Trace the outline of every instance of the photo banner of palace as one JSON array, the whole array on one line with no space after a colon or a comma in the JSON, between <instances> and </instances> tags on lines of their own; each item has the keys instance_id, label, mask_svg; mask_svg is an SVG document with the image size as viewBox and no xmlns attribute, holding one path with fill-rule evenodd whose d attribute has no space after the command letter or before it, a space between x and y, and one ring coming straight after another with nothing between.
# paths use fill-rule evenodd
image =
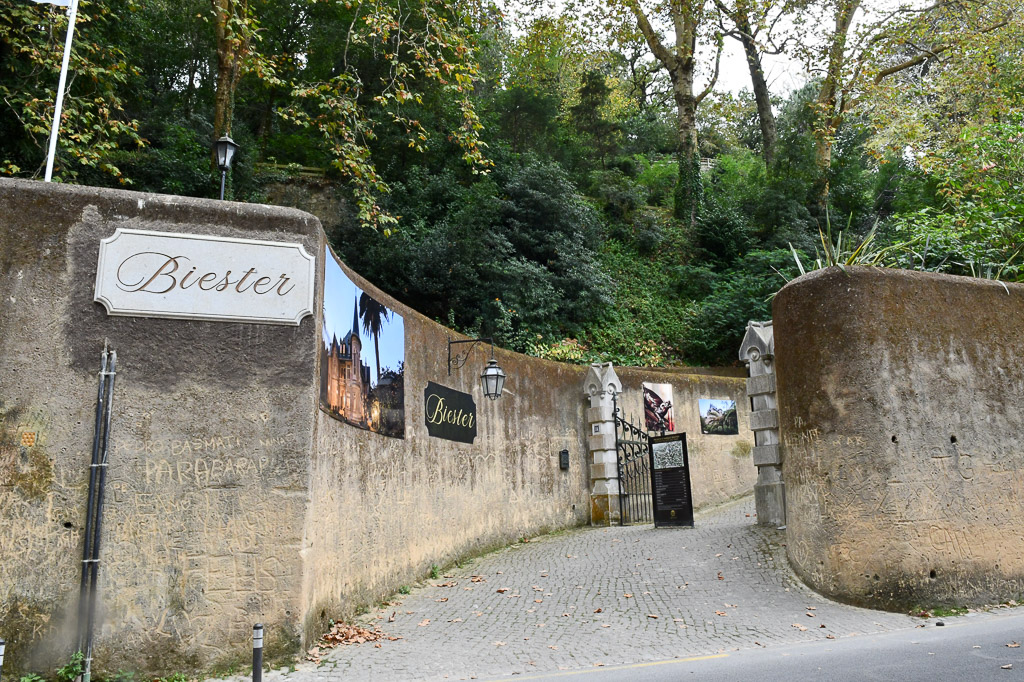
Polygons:
<instances>
[{"instance_id":1,"label":"photo banner of palace","mask_svg":"<svg viewBox=\"0 0 1024 682\"><path fill-rule=\"evenodd\" d=\"M327 246L325 253L322 341L320 347L320 407L331 416L354 426L387 436L405 438L404 382L405 352L404 322L402 316L385 306L360 289L346 276L333 252Z\"/></svg>"},{"instance_id":2,"label":"photo banner of palace","mask_svg":"<svg viewBox=\"0 0 1024 682\"><path fill-rule=\"evenodd\" d=\"M701 429L702 434L723 435L735 435L739 434L736 401L727 399L699 399L699 409Z\"/></svg>"}]
</instances>

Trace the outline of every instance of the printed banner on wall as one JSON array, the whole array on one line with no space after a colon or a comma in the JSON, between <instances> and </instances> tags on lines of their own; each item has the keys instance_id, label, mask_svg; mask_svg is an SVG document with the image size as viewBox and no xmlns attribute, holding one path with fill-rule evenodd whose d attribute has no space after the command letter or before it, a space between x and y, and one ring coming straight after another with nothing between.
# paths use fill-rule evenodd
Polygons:
<instances>
[{"instance_id":1,"label":"printed banner on wall","mask_svg":"<svg viewBox=\"0 0 1024 682\"><path fill-rule=\"evenodd\" d=\"M646 428L650 431L659 431L670 432L675 431L672 400L673 393L671 384L655 384L642 382Z\"/></svg>"},{"instance_id":2,"label":"printed banner on wall","mask_svg":"<svg viewBox=\"0 0 1024 682\"><path fill-rule=\"evenodd\" d=\"M738 421L735 401L726 399L699 399L699 407L701 430L702 434L727 435L738 435Z\"/></svg>"},{"instance_id":3,"label":"printed banner on wall","mask_svg":"<svg viewBox=\"0 0 1024 682\"><path fill-rule=\"evenodd\" d=\"M320 407L333 417L358 427L388 436L405 438L404 386L404 322L402 317L365 293L345 275L332 251L327 247L325 263L322 343L320 349Z\"/></svg>"}]
</instances>

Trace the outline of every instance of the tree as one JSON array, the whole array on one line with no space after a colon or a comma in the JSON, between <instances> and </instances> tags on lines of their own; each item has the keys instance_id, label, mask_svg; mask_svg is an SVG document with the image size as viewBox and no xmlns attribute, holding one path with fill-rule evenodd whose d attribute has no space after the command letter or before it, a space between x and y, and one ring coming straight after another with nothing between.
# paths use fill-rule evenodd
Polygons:
<instances>
[{"instance_id":1,"label":"tree","mask_svg":"<svg viewBox=\"0 0 1024 682\"><path fill-rule=\"evenodd\" d=\"M234 110L235 96L239 81L244 74L257 26L256 22L250 11L249 0L211 0L213 15L213 25L216 44L216 67L215 76L216 82L213 123L215 139L231 133Z\"/></svg>"},{"instance_id":2,"label":"tree","mask_svg":"<svg viewBox=\"0 0 1024 682\"><path fill-rule=\"evenodd\" d=\"M123 181L120 169L107 160L109 153L120 145L135 146L142 144L137 122L125 114L122 87L137 71L108 37L117 30L117 7L83 1L79 7L75 38L72 48L62 114L55 174L65 179L73 179L79 168L92 167ZM22 2L0 3L0 143L0 173L38 175L45 165L46 147L52 120L68 19L63 11L51 5L32 5Z\"/></svg>"},{"instance_id":3,"label":"tree","mask_svg":"<svg viewBox=\"0 0 1024 682\"><path fill-rule=\"evenodd\" d=\"M373 335L376 363L376 373L378 382L380 382L381 376L379 345L379 337L383 327L383 323L389 319L390 310L363 291L359 299L359 312L364 332Z\"/></svg>"},{"instance_id":4,"label":"tree","mask_svg":"<svg viewBox=\"0 0 1024 682\"><path fill-rule=\"evenodd\" d=\"M676 190L675 215L691 226L696 223L701 197L699 154L697 140L696 115L698 106L712 90L717 78L721 52L721 34L714 34L713 40L717 49L713 73L705 87L695 93L698 59L698 43L703 38L707 41L711 12L707 0L677 0L647 8L638 0L623 0L623 5L632 15L640 32L656 58L668 74L672 84L672 93L677 113L679 180ZM674 45L666 45L651 23L654 9L663 13L656 16L672 25L674 32Z\"/></svg>"},{"instance_id":5,"label":"tree","mask_svg":"<svg viewBox=\"0 0 1024 682\"><path fill-rule=\"evenodd\" d=\"M1007 25L1015 14L1013 0L980 0L964 4L956 0L940 0L922 10L905 4L887 11L871 6L864 0L823 0L815 9L825 14L810 24L831 26L819 46L805 45L804 54L809 63L824 64L815 104L815 161L818 171L816 191L819 205L825 207L829 196L829 177L836 131L847 116L856 110L872 90L896 74L945 55L970 50L975 41L997 33ZM858 25L855 21L858 11L866 16Z\"/></svg>"},{"instance_id":6,"label":"tree","mask_svg":"<svg viewBox=\"0 0 1024 682\"><path fill-rule=\"evenodd\" d=\"M478 75L470 15L446 0L417 0L411 3L376 0L363 3L332 4L329 10L334 12L332 36L344 36L332 51L309 57L324 69L309 68L291 83L291 104L280 112L284 119L316 135L332 164L351 185L360 221L390 234L397 219L379 206L378 199L390 191L390 185L376 167L374 143L380 129L388 125L400 131L401 144L421 153L437 133L424 125L424 116L434 115L436 120L454 119L454 124L445 126L444 137L461 150L462 158L474 173L486 172L488 166L479 137L481 126L475 107L474 88Z\"/></svg>"},{"instance_id":7,"label":"tree","mask_svg":"<svg viewBox=\"0 0 1024 682\"><path fill-rule=\"evenodd\" d=\"M731 19L732 27L721 26L724 33L738 40L742 45L751 80L752 90L756 105L762 140L762 153L767 171L770 175L773 169L777 136L776 122L771 103L771 97L762 66L762 54L781 54L782 48L767 49L765 40L771 41L771 30L784 15L784 10L775 6L775 2L760 3L756 0L736 0L731 7L720 0L715 0L721 14Z\"/></svg>"}]
</instances>

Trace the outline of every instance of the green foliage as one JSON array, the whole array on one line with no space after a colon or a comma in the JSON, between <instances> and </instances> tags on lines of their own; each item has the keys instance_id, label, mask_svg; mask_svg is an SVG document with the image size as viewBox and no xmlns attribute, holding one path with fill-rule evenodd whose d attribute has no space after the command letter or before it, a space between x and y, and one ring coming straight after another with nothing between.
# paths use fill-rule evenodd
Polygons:
<instances>
[{"instance_id":1,"label":"green foliage","mask_svg":"<svg viewBox=\"0 0 1024 682\"><path fill-rule=\"evenodd\" d=\"M354 224L338 235L335 246L348 263L422 312L438 319L450 318L457 328L474 328L515 349L524 349L526 340L536 334L570 332L586 320L595 319L608 301L609 280L599 265L593 247L600 239L601 225L597 212L580 196L566 174L557 164L533 159L520 166L498 167L492 176L463 187L449 171L433 177L424 169L412 172L407 183L397 183L387 208L408 221L410 227L384 243Z\"/></svg>"},{"instance_id":2,"label":"green foliage","mask_svg":"<svg viewBox=\"0 0 1024 682\"><path fill-rule=\"evenodd\" d=\"M430 579L438 579L440 576L440 569L436 564L432 564L429 575Z\"/></svg>"},{"instance_id":3,"label":"green foliage","mask_svg":"<svg viewBox=\"0 0 1024 682\"><path fill-rule=\"evenodd\" d=\"M659 158L649 161L642 156L638 158L641 169L635 181L647 190L646 203L653 206L672 208L673 198L673 192L678 176L678 164L675 159L665 158Z\"/></svg>"},{"instance_id":4,"label":"green foliage","mask_svg":"<svg viewBox=\"0 0 1024 682\"><path fill-rule=\"evenodd\" d=\"M72 655L67 663L56 671L56 678L58 682L72 682L84 672L84 656L81 651L77 651Z\"/></svg>"},{"instance_id":5,"label":"green foliage","mask_svg":"<svg viewBox=\"0 0 1024 682\"><path fill-rule=\"evenodd\" d=\"M770 299L783 283L780 277L788 279L796 275L791 253L785 250L752 251L733 267L716 274L711 283L711 291L698 305L688 310L685 320L686 332L682 348L688 361L699 364L717 365L734 363L748 321L770 319L771 315Z\"/></svg>"},{"instance_id":6,"label":"green foliage","mask_svg":"<svg viewBox=\"0 0 1024 682\"><path fill-rule=\"evenodd\" d=\"M124 87L138 72L110 37L117 32L117 16L113 8L104 3L82 2L79 6L67 85L63 103L59 152L55 159L55 176L73 180L81 168L93 168L123 180L121 170L109 160L109 154L120 147L133 148L143 143L137 132L138 123L127 116L124 110ZM32 5L20 2L0 3L0 170L0 174L35 176L45 166L68 19L64 11L51 5Z\"/></svg>"}]
</instances>

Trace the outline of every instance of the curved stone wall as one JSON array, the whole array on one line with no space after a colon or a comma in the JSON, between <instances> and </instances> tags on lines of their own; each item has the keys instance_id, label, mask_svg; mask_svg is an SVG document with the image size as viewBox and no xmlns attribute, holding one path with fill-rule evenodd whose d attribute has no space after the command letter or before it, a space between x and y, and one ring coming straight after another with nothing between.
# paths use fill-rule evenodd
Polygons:
<instances>
[{"instance_id":1,"label":"curved stone wall","mask_svg":"<svg viewBox=\"0 0 1024 682\"><path fill-rule=\"evenodd\" d=\"M405 438L391 438L338 421L319 408L325 236L314 216L290 209L0 179L0 541L0 637L8 641L4 674L51 670L73 651L97 373L105 342L119 352L103 536L95 671L135 670L153 676L245 664L253 622L266 624L266 658L278 661L312 643L328 619L346 618L445 564L522 537L590 522L592 469L588 457L584 367L554 363L496 349L497 359L508 375L505 395L493 402L482 396L478 378L489 350L477 346L465 368L447 375L447 341L454 333L398 303L343 266L349 280L404 318ZM316 312L294 327L215 321L110 316L93 298L100 242L121 228L300 244L317 259ZM679 427L690 432L693 498L700 507L749 491L754 476L743 378L623 369L623 405L638 411L643 380L674 385ZM473 396L477 407L478 435L472 444L431 437L425 423L424 389L430 381ZM696 401L700 398L733 398L739 407L740 435L700 437ZM570 452L569 470L559 468L559 451Z\"/></svg>"},{"instance_id":2,"label":"curved stone wall","mask_svg":"<svg viewBox=\"0 0 1024 682\"><path fill-rule=\"evenodd\" d=\"M796 572L813 588L832 598L890 610L931 605L966 605L1021 598L1024 587L1024 411L1024 285L905 271L853 267L825 269L794 280L777 295L773 304L780 427L784 453L789 558Z\"/></svg>"}]
</instances>

